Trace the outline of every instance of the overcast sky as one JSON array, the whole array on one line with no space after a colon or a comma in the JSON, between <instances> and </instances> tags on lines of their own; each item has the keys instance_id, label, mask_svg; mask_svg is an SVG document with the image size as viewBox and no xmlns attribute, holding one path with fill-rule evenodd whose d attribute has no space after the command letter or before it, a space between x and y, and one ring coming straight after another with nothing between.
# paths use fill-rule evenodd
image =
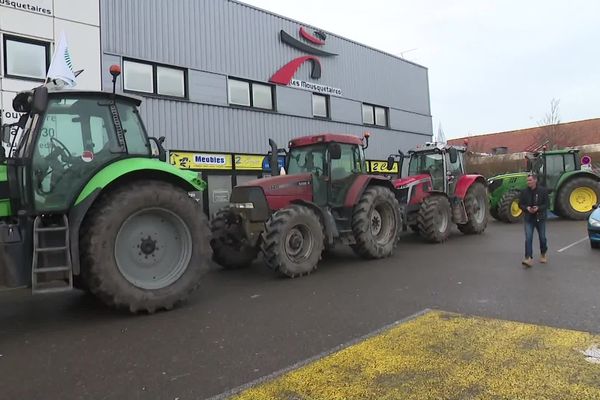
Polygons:
<instances>
[{"instance_id":1,"label":"overcast sky","mask_svg":"<svg viewBox=\"0 0 600 400\"><path fill-rule=\"evenodd\" d=\"M537 126L549 110L551 98L560 99L560 117L563 122L600 117L600 1L594 0L496 0L424 0L420 1L348 0L242 0L248 3L303 22L399 56L426 66L429 70L431 105L435 132L440 122L447 138Z\"/></svg>"}]
</instances>

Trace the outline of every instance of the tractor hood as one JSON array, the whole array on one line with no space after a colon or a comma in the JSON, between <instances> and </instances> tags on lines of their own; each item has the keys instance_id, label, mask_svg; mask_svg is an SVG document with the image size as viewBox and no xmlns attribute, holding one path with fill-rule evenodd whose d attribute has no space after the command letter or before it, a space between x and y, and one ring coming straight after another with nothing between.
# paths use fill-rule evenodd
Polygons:
<instances>
[{"instance_id":1,"label":"tractor hood","mask_svg":"<svg viewBox=\"0 0 600 400\"><path fill-rule=\"evenodd\" d=\"M400 188L404 186L409 186L417 182L424 180L430 180L431 178L429 174L420 174L418 175L410 176L405 178L394 180L393 179L393 184L395 188Z\"/></svg>"},{"instance_id":2,"label":"tractor hood","mask_svg":"<svg viewBox=\"0 0 600 400\"><path fill-rule=\"evenodd\" d=\"M494 176L488 179L488 183L491 183L492 181L506 179L516 177L522 177L527 175L527 173L525 172L517 172L515 173L511 173Z\"/></svg>"},{"instance_id":3,"label":"tractor hood","mask_svg":"<svg viewBox=\"0 0 600 400\"><path fill-rule=\"evenodd\" d=\"M301 174L285 175L256 179L237 186L233 189L232 196L232 202L236 203L241 202L256 202L256 194L251 194L259 187L266 198L266 202L270 211L274 211L287 206L293 202L300 201L313 202L313 178L311 173Z\"/></svg>"}]
</instances>

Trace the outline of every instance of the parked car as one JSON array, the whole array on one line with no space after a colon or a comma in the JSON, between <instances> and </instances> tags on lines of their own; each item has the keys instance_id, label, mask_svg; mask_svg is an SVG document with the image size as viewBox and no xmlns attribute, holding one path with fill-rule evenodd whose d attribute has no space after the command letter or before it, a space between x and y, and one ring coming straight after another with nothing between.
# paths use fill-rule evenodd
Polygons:
<instances>
[{"instance_id":1,"label":"parked car","mask_svg":"<svg viewBox=\"0 0 600 400\"><path fill-rule=\"evenodd\" d=\"M590 242L591 247L596 249L600 249L600 209L599 205L595 205L594 210L590 216L588 220L588 231Z\"/></svg>"}]
</instances>

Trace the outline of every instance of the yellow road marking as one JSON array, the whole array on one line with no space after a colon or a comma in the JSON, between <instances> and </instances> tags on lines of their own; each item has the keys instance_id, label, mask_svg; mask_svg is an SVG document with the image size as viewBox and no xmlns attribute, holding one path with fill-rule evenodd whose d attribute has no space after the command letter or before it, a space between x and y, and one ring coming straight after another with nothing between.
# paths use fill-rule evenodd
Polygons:
<instances>
[{"instance_id":1,"label":"yellow road marking","mask_svg":"<svg viewBox=\"0 0 600 400\"><path fill-rule=\"evenodd\" d=\"M466 316L437 311L431 311L406 322L396 325L362 341L269 380L257 384L236 394L233 398L242 400L251 399L269 400L348 399L570 399L600 399L600 365L589 361L584 353L595 345L600 345L600 337L587 333L521 323Z\"/></svg>"}]
</instances>

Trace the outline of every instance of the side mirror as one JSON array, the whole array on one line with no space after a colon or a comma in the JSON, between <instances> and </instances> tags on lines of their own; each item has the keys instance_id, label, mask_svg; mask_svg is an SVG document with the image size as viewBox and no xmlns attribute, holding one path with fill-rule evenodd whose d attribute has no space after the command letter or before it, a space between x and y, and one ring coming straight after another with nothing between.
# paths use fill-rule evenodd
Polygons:
<instances>
[{"instance_id":1,"label":"side mirror","mask_svg":"<svg viewBox=\"0 0 600 400\"><path fill-rule=\"evenodd\" d=\"M8 144L10 143L11 127L12 129L11 125L7 124L3 125L2 124L1 133L1 141Z\"/></svg>"},{"instance_id":2,"label":"side mirror","mask_svg":"<svg viewBox=\"0 0 600 400\"><path fill-rule=\"evenodd\" d=\"M329 152L330 150L330 156L332 160L336 160L341 159L342 152L340 144L336 143L333 143L330 147Z\"/></svg>"},{"instance_id":3,"label":"side mirror","mask_svg":"<svg viewBox=\"0 0 600 400\"><path fill-rule=\"evenodd\" d=\"M387 163L386 167L388 171L391 171L393 168L395 161L395 157L391 155L387 158Z\"/></svg>"},{"instance_id":4,"label":"side mirror","mask_svg":"<svg viewBox=\"0 0 600 400\"><path fill-rule=\"evenodd\" d=\"M161 161L166 162L166 151L163 145L165 138L164 136L160 137L161 138L150 137L149 140L155 144L156 148L158 151L158 159ZM151 145L151 151L154 155L155 152Z\"/></svg>"},{"instance_id":5,"label":"side mirror","mask_svg":"<svg viewBox=\"0 0 600 400\"><path fill-rule=\"evenodd\" d=\"M454 164L455 163L457 162L458 158L458 152L456 148L452 147L450 147L448 151L449 155L450 163Z\"/></svg>"},{"instance_id":6,"label":"side mirror","mask_svg":"<svg viewBox=\"0 0 600 400\"><path fill-rule=\"evenodd\" d=\"M41 86L34 89L31 107L31 112L34 114L40 114L44 113L47 107L48 101L48 90L46 86Z\"/></svg>"},{"instance_id":7,"label":"side mirror","mask_svg":"<svg viewBox=\"0 0 600 400\"><path fill-rule=\"evenodd\" d=\"M271 168L271 176L275 176L279 175L278 160L278 147L276 143L273 139L269 139L269 146L271 147L271 151L269 153L269 160Z\"/></svg>"}]
</instances>

